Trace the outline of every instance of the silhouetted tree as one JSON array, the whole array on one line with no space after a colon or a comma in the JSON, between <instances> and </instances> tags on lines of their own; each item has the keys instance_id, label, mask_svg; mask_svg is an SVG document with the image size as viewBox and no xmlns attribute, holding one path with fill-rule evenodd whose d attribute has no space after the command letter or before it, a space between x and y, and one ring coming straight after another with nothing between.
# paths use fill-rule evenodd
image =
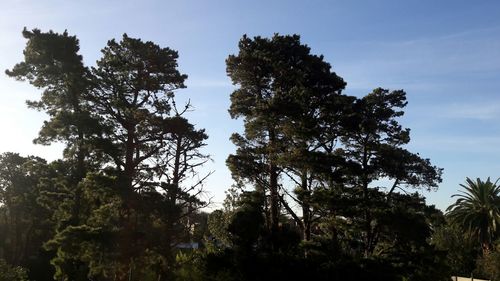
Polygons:
<instances>
[{"instance_id":1,"label":"silhouetted tree","mask_svg":"<svg viewBox=\"0 0 500 281\"><path fill-rule=\"evenodd\" d=\"M355 101L353 105L353 112L345 128L346 132L342 139L343 146L342 153L347 159L347 169L341 186L354 189L353 193L359 201L355 202L363 213L362 217L363 229L362 245L365 257L370 257L376 247L379 233L379 225L373 214L372 201L380 201L372 196L380 193L371 191L374 181L381 180L392 181L392 185L386 186L385 200L391 201L397 189L412 188L422 188L430 190L437 187L441 180L442 169L432 165L429 159L423 159L417 154L412 153L403 147L410 142L409 129L404 129L396 119L405 113L401 110L407 105L405 91L390 91L379 88L366 96Z\"/></svg>"},{"instance_id":2,"label":"silhouetted tree","mask_svg":"<svg viewBox=\"0 0 500 281\"><path fill-rule=\"evenodd\" d=\"M175 245L188 239L193 216L205 203L200 200L202 184L208 175L198 175L198 168L209 159L201 150L207 137L205 131L197 129L183 116L190 107L189 103L179 110L174 102L174 91L183 88L186 77L177 70L177 52L124 35L121 41L110 40L102 51L103 56L91 70L83 65L76 37L52 32L44 33L36 29L32 31L23 30L23 35L28 39L24 60L6 74L21 80L26 80L43 90L41 101L28 103L31 107L46 111L50 118L44 125L37 141L44 143L63 141L66 145L64 159L50 164L57 175L41 180L41 185L51 191L39 200L56 209L56 235L46 243L46 248L58 252L52 263L56 266L56 277L74 280L86 280L87 276L117 280L141 280L148 274L156 274L157 278L165 278L175 263Z\"/></svg>"},{"instance_id":3,"label":"silhouetted tree","mask_svg":"<svg viewBox=\"0 0 500 281\"><path fill-rule=\"evenodd\" d=\"M281 206L285 207L299 225L306 240L310 239L312 213L309 199L317 171L320 161L329 159L324 153L332 153L332 147L338 136L338 117L349 98L340 94L345 85L344 81L333 72L329 64L324 61L322 56L311 55L309 46L301 44L299 35L281 36L276 34L270 39L258 37L252 39L245 36L239 41L239 54L230 56L227 60L227 73L239 88L232 93L230 112L232 118L244 117L245 131L243 135L235 134L231 138L238 148L235 155L230 155L227 161L234 177L250 182L262 191L269 191L269 207L268 222L271 232L275 234L278 229ZM299 195L295 200L301 205L302 216L297 215L286 200L284 183L290 181L297 187Z\"/></svg>"},{"instance_id":4,"label":"silhouetted tree","mask_svg":"<svg viewBox=\"0 0 500 281\"><path fill-rule=\"evenodd\" d=\"M49 115L49 120L44 122L35 143L48 145L54 142L63 142L66 146L64 151L65 173L56 179L51 180L54 184L65 186L64 190L67 194L63 199L65 203L60 206L52 206L60 211L57 230L62 231L66 227L80 224L86 218L82 218L82 191L80 183L89 171L96 169L102 161L102 155L92 148L93 139L100 134L100 126L95 115L91 111L91 106L88 100L92 87L90 70L83 65L82 58L78 53L79 49L79 43L77 38L66 33L42 32L37 29L30 31L23 29L23 36L28 40L24 52L24 60L5 72L10 76L20 80L26 80L36 87L43 90L40 100L27 102L29 107L44 112ZM68 262L69 268L77 262Z\"/></svg>"}]
</instances>

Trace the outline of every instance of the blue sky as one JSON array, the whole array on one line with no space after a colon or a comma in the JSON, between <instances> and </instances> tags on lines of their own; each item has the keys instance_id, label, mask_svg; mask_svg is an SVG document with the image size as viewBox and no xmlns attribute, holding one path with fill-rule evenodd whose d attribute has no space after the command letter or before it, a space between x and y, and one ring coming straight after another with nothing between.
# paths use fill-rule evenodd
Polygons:
<instances>
[{"instance_id":1,"label":"blue sky","mask_svg":"<svg viewBox=\"0 0 500 281\"><path fill-rule=\"evenodd\" d=\"M225 73L225 57L237 51L237 43L243 34L269 36L277 32L283 34L300 33L303 43L310 45L314 54L323 54L336 73L345 79L348 85L346 93L361 96L376 87L407 90L409 103L402 124L411 129L412 139L409 149L431 159L434 164L444 168L444 180L438 191L425 194L429 202L443 209L452 202L450 196L458 191L459 185L468 177L500 177L500 1L425 1L421 0L397 1L370 0L364 1L260 1L191 0L167 1L62 1L48 0L44 1L8 0L0 2L0 70L10 68L21 59L25 41L20 34L23 27L62 32L66 29L80 39L81 52L87 65L93 65L106 41L112 38L120 38L123 33L178 50L180 55L180 70L189 75L186 89L178 92L179 100L190 98L195 108L189 117L199 128L206 128L210 137L207 148L213 159L205 169L216 171L205 185L215 202L220 202L232 181L225 164L225 157L235 149L228 139L231 133L241 129L241 121L231 120L227 112L230 94L233 88ZM8 78L2 73L0 77L0 129L3 134L0 140L0 152L13 151L54 159L60 156L61 144L50 147L35 146L31 143L43 121L44 115L25 108L24 100L38 98L39 92L28 85Z\"/></svg>"}]
</instances>

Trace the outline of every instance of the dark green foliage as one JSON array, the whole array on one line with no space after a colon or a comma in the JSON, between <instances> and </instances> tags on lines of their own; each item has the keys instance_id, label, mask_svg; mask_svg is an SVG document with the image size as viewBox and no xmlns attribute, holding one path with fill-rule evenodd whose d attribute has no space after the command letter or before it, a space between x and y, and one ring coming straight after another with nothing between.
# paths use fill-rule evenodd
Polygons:
<instances>
[{"instance_id":1,"label":"dark green foliage","mask_svg":"<svg viewBox=\"0 0 500 281\"><path fill-rule=\"evenodd\" d=\"M175 263L176 245L182 242L201 241L206 223L202 215L196 215L198 209L206 204L199 199L205 175L198 177L197 168L209 158L200 152L207 137L204 130L197 130L183 115L190 108L189 103L179 111L174 100L174 91L183 88L186 77L177 70L177 52L124 35L121 41L110 40L102 51L104 55L91 70L82 64L77 37L51 32L44 33L36 29L32 31L23 30L23 35L28 40L24 53L24 60L6 73L19 80L26 80L43 91L40 101L29 101L30 107L45 111L49 116L36 141L45 145L58 140L66 144L64 159L50 164L50 172L32 183L44 191L33 195L33 201L49 211L47 215L54 223L48 227L50 233L39 242L39 248L45 242L45 251L50 251L58 280L86 280L90 278L102 280L143 280L147 278L169 278Z\"/></svg>"},{"instance_id":2,"label":"dark green foliage","mask_svg":"<svg viewBox=\"0 0 500 281\"><path fill-rule=\"evenodd\" d=\"M402 147L410 141L409 129L403 127L396 119L404 114L402 110L407 104L405 92L400 90L391 92L377 87L373 92L362 98L355 101L352 107L352 114L345 124L345 136L343 136L344 154L348 158L349 170L353 172L353 177L346 176L349 183L366 189L370 183L377 179L384 178L394 180L394 184L387 190L389 195L397 189L407 187L431 189L436 187L441 181L442 169L432 166L428 159L423 159L417 154L411 153Z\"/></svg>"},{"instance_id":3,"label":"dark green foliage","mask_svg":"<svg viewBox=\"0 0 500 281\"><path fill-rule=\"evenodd\" d=\"M320 57L309 54L310 49L300 43L299 37L274 35L271 39L256 37L252 39L245 36L240 41L238 55L228 56L227 73L239 88L232 93L230 113L233 118L244 117L245 135L234 134L232 140L239 148L227 161L235 179L253 184L258 192L268 195L262 211L266 218L272 237L277 237L285 228L276 226L281 207L285 209L301 230L304 252L296 251L294 257L321 257L330 262L339 262L331 258L332 254L347 259L374 261L392 268L399 274L413 280L422 280L430 276L436 280L448 278L443 254L428 243L431 233L430 224L436 222L442 214L427 206L421 197L401 195L396 191L407 187L414 188L435 189L441 180L442 170L434 166L428 161L402 147L410 141L408 129L404 129L397 120L407 103L405 91L390 91L379 88L361 99L340 94L345 84ZM251 225L246 212L234 216L242 225ZM393 180L392 185L385 187L373 186L379 180ZM285 196L301 206L301 214L291 207ZM271 254L283 251L274 240ZM286 191L289 182L294 186L295 197ZM266 234L262 233L259 241L265 241ZM332 253L323 253L324 248L331 249ZM246 231L250 238L254 232ZM266 244L260 244L264 252Z\"/></svg>"},{"instance_id":4,"label":"dark green foliage","mask_svg":"<svg viewBox=\"0 0 500 281\"><path fill-rule=\"evenodd\" d=\"M0 281L27 281L28 279L27 275L26 270L21 267L15 267L11 266L4 261L3 259L0 259Z\"/></svg>"},{"instance_id":5,"label":"dark green foliage","mask_svg":"<svg viewBox=\"0 0 500 281\"><path fill-rule=\"evenodd\" d=\"M12 153L3 153L0 158L0 258L10 264L26 268L30 278L37 276L41 278L50 277L52 271L49 264L50 256L43 248L43 243L54 234L54 222L52 218L52 211L44 206L40 200L47 191L39 183L41 179L50 175L50 169L43 159L31 156L25 157Z\"/></svg>"},{"instance_id":6,"label":"dark green foliage","mask_svg":"<svg viewBox=\"0 0 500 281\"><path fill-rule=\"evenodd\" d=\"M465 185L460 185L466 190L461 193L453 196L458 197L457 201L447 208L447 215L451 221L461 227L464 231L468 233L478 240L481 245L484 254L488 254L492 247L492 243L497 236L499 230L500 218L500 186L497 186L496 183L491 182L489 178L484 182L478 178L475 182L467 177Z\"/></svg>"},{"instance_id":7,"label":"dark green foliage","mask_svg":"<svg viewBox=\"0 0 500 281\"><path fill-rule=\"evenodd\" d=\"M447 229L441 230L445 234L437 232L436 245L448 251L449 263L455 272L465 272L465 276L472 274L476 277L480 277L493 280L499 280L499 253L498 240L500 236L498 226L500 222L500 189L496 183L491 182L489 178L485 181L478 178L474 181L467 177L466 183L459 185L466 190L460 192L452 197L458 197L455 203L448 207L447 212L447 218L450 224Z\"/></svg>"},{"instance_id":8,"label":"dark green foliage","mask_svg":"<svg viewBox=\"0 0 500 281\"><path fill-rule=\"evenodd\" d=\"M50 118L44 124L35 140L36 143L49 144L56 141L60 141L66 143L65 155L68 160L75 161L74 169L80 169L75 171L75 182L85 176L86 163L83 161L92 154L99 158L97 151L91 151L91 141L101 130L88 100L92 86L89 69L83 65L82 58L78 53L79 49L79 42L75 36L69 36L67 32L60 34L51 31L46 33L36 29L30 31L23 29L23 35L28 41L24 53L24 61L17 64L10 70L6 70L6 74L19 80L26 80L34 86L43 90L40 101L27 101L29 107L42 111L48 114Z\"/></svg>"},{"instance_id":9,"label":"dark green foliage","mask_svg":"<svg viewBox=\"0 0 500 281\"><path fill-rule=\"evenodd\" d=\"M243 194L241 202L240 201L241 206L234 215L231 222L228 226L228 231L231 237L232 243L235 248L244 251L251 251L259 237L265 230L261 229L264 224L263 209L262 211L263 201L263 194L262 194L256 192L252 193Z\"/></svg>"},{"instance_id":10,"label":"dark green foliage","mask_svg":"<svg viewBox=\"0 0 500 281\"><path fill-rule=\"evenodd\" d=\"M154 175L155 167L146 163L151 159L161 161L164 154L168 152L168 142L170 135L183 137L187 133L197 134L193 127L185 119L178 116L170 117L174 90L184 87L185 75L181 75L177 70L177 52L166 48L162 48L151 42L143 42L138 39L130 38L125 34L120 42L111 39L102 51L103 56L97 63L97 67L92 70L95 87L92 93L91 101L97 114L102 118L102 123L106 130L101 140L102 149L112 160L119 171L120 179L124 183L123 189L136 190L146 188L144 181L136 180L140 178L148 178ZM202 142L206 137L201 130L196 143Z\"/></svg>"},{"instance_id":11,"label":"dark green foliage","mask_svg":"<svg viewBox=\"0 0 500 281\"><path fill-rule=\"evenodd\" d=\"M282 246L278 252L266 243L269 232L264 226L261 194L254 192L244 193L240 205L228 227L233 246L224 250L194 256L188 260L186 256L179 272L187 280L302 280L306 279L317 280L400 280L404 277L408 280L448 280L450 275L445 263L444 252L438 251L427 242L431 233L429 225L442 223L442 214L431 207L427 207L420 196L395 195L393 202L382 201L378 203L381 237L377 249L377 254L368 259L362 257L362 247L356 248L356 237L356 229L362 229L353 221L341 229L337 221L334 225L336 234L332 235L331 229L325 221L321 235L315 235L313 240L302 246L308 249L306 258L301 252L300 239L285 239L294 233L280 232L282 241L290 241L287 246ZM193 275L187 274L188 269L195 271ZM359 254L352 253L358 249Z\"/></svg>"},{"instance_id":12,"label":"dark green foliage","mask_svg":"<svg viewBox=\"0 0 500 281\"><path fill-rule=\"evenodd\" d=\"M447 263L450 267L452 275L457 276L469 276L474 272L476 265L476 260L481 251L480 247L476 241L464 233L464 231L459 227L453 224L447 224L439 227L435 230L432 236L432 244L435 245L437 249L447 252Z\"/></svg>"},{"instance_id":13,"label":"dark green foliage","mask_svg":"<svg viewBox=\"0 0 500 281\"><path fill-rule=\"evenodd\" d=\"M477 268L475 276L481 276L484 278L488 278L489 280L496 281L500 280L500 241L497 241L496 246L493 252L487 255L477 259Z\"/></svg>"},{"instance_id":14,"label":"dark green foliage","mask_svg":"<svg viewBox=\"0 0 500 281\"><path fill-rule=\"evenodd\" d=\"M332 167L339 159L331 155L335 141L338 136L338 127L344 108L353 99L340 94L346 83L331 70L331 66L320 56L311 54L308 46L301 43L299 35L285 36L276 34L271 38L256 37L252 38L245 36L239 41L239 54L230 55L226 61L228 75L238 87L231 95L231 106L229 110L232 118L243 118L245 130L243 135L235 134L230 138L238 148L235 154L228 157L227 163L235 179L253 184L261 191L269 195L266 207L268 226L273 234L277 232L282 207L291 214L301 230L306 240L310 239L311 221L312 217L309 197L315 186L314 181L321 177L330 177ZM301 205L303 217L299 218L285 200L287 194L278 190L289 181L296 183L297 202Z\"/></svg>"},{"instance_id":15,"label":"dark green foliage","mask_svg":"<svg viewBox=\"0 0 500 281\"><path fill-rule=\"evenodd\" d=\"M207 243L216 248L222 248L230 245L230 241L229 236L227 230L231 214L226 213L222 210L215 210L209 214L208 221L208 227L209 235Z\"/></svg>"},{"instance_id":16,"label":"dark green foliage","mask_svg":"<svg viewBox=\"0 0 500 281\"><path fill-rule=\"evenodd\" d=\"M40 100L27 102L30 107L46 112L49 116L35 141L42 144L62 142L66 145L62 159L49 163L39 158L7 153L0 156L0 279L17 280L122 281L201 280L302 280L448 280L451 273L462 267L496 279L497 251L483 257L476 265L464 257L478 249L461 244L459 235L447 240L455 226L447 224L441 212L428 205L419 194L398 193L409 188L436 189L443 171L404 146L410 142L409 131L398 122L407 103L405 92L378 88L364 97L356 98L342 93L346 84L320 56L312 54L309 47L301 43L299 35L249 38L245 36L239 41L239 53L227 58L227 72L237 88L231 95L230 117L244 119L244 132L230 137L238 150L226 160L236 183L228 192L222 209L208 214L199 210L208 204L201 199L203 182L208 175L199 175L196 169L210 159L201 151L208 136L185 118L191 104L179 108L175 102L175 92L185 87L187 76L178 72L176 51L124 35L120 40L109 40L94 68L83 65L76 36L36 30L22 32L27 41L23 61L6 71L10 77L27 81L42 91ZM496 237L494 220L490 220L489 243ZM196 242L200 249L190 249Z\"/></svg>"},{"instance_id":17,"label":"dark green foliage","mask_svg":"<svg viewBox=\"0 0 500 281\"><path fill-rule=\"evenodd\" d=\"M446 280L449 276L444 252L429 244L433 227L442 223L442 214L432 206L426 206L424 200L418 194L406 195L395 193L388 201L385 193L375 189L368 189L370 201L368 206L363 205L363 192L352 189L347 189L340 193L321 193L324 199L328 198L329 202L323 201L323 208L330 210L335 216L323 220L320 226L318 235L309 246L309 253L325 258L322 248L328 247L340 257L347 258L366 259L366 209L370 210L370 228L374 233L374 247L368 259L391 265L400 274L414 280L423 280L430 276L435 280Z\"/></svg>"},{"instance_id":18,"label":"dark green foliage","mask_svg":"<svg viewBox=\"0 0 500 281\"><path fill-rule=\"evenodd\" d=\"M408 151L402 146L409 142L409 129L404 129L396 119L404 114L402 110L407 103L404 91L390 91L378 88L366 96L357 100L353 103L351 113L344 124L345 133L342 137L341 155L346 158L343 178L339 180L331 193L337 201L347 200L351 203L342 202L337 205L335 215L340 215L356 223L357 238L362 251L362 255L367 258L376 254L377 248L382 241L384 228L390 239L401 239L396 237L398 229L403 231L407 216L413 216L405 205L412 201L404 202L405 197L397 194L397 189L412 188L422 188L429 189L436 188L441 179L442 170L432 165L428 159L423 159L418 155ZM422 237L413 237L424 241L430 234L423 228L416 233L421 233ZM392 181L390 186L373 186L377 180ZM393 225L384 225L384 221L400 222ZM413 223L423 224L415 220ZM418 197L416 202L422 201ZM419 205L425 206L420 202Z\"/></svg>"},{"instance_id":19,"label":"dark green foliage","mask_svg":"<svg viewBox=\"0 0 500 281\"><path fill-rule=\"evenodd\" d=\"M95 139L102 131L96 116L91 110L92 107L88 100L92 89L90 70L83 65L82 58L78 53L79 45L77 38L66 33L60 34L51 31L46 33L37 30L29 31L25 29L22 35L28 40L24 53L24 61L16 64L12 70L6 70L7 74L19 80L27 80L34 86L43 90L40 101L29 101L28 105L32 108L46 112L50 118L44 124L35 143L49 144L56 141L64 142L66 146L64 153L65 160L54 166L57 172L63 172L52 178L44 179L44 184L49 190L40 200L45 201L50 208L55 211L55 216L57 223L57 231L63 231L65 227L80 224L84 216L81 209L83 205L80 181L85 177L87 172L98 167L102 160L102 154L94 148ZM54 199L60 199L62 204L54 206Z\"/></svg>"}]
</instances>

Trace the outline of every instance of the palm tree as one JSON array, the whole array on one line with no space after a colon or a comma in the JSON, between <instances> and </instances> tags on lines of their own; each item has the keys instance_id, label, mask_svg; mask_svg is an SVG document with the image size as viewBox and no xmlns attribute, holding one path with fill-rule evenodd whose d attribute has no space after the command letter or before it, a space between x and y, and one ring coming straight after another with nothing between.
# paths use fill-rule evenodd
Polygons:
<instances>
[{"instance_id":1,"label":"palm tree","mask_svg":"<svg viewBox=\"0 0 500 281\"><path fill-rule=\"evenodd\" d=\"M478 238L483 251L483 255L489 254L494 237L497 233L498 226L500 223L500 186L497 186L498 179L495 183L491 182L489 177L485 182L478 179L474 181L466 177L466 184L459 184L466 190L451 197L458 197L455 203L451 205L447 208L447 215L450 220L460 226L471 235Z\"/></svg>"}]
</instances>

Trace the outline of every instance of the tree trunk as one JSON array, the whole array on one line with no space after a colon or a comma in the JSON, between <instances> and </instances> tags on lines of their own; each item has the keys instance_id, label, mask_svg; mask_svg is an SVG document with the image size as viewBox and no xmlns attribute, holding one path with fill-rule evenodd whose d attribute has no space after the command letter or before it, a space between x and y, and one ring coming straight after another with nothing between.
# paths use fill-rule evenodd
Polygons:
<instances>
[{"instance_id":1,"label":"tree trunk","mask_svg":"<svg viewBox=\"0 0 500 281\"><path fill-rule=\"evenodd\" d=\"M275 163L275 152L271 151L269 157L269 178L270 200L271 234L274 236L277 232L279 228L279 205L278 182L278 171L277 167ZM274 150L275 137L275 133L273 130L269 130L269 147Z\"/></svg>"},{"instance_id":2,"label":"tree trunk","mask_svg":"<svg viewBox=\"0 0 500 281\"><path fill-rule=\"evenodd\" d=\"M374 245L372 245L373 239L373 235L371 223L371 213L368 207L370 198L369 200L368 188L369 182L367 169L368 167L368 149L365 143L363 150L362 169L362 185L363 199L363 203L365 226L365 233L364 257L367 258L371 256Z\"/></svg>"},{"instance_id":3,"label":"tree trunk","mask_svg":"<svg viewBox=\"0 0 500 281\"><path fill-rule=\"evenodd\" d=\"M302 208L303 226L304 224L303 231L303 237L304 241L310 241L311 237L311 219L310 208L309 199L310 193L307 182L307 173L304 172L301 178L301 188L304 193L304 197L302 201Z\"/></svg>"},{"instance_id":4,"label":"tree trunk","mask_svg":"<svg viewBox=\"0 0 500 281\"><path fill-rule=\"evenodd\" d=\"M124 178L124 182L125 186L123 188L127 189L129 192L132 188L132 184L134 176L134 172L135 168L134 165L134 161L135 141L134 143L135 135L135 131L134 133L135 128L131 125L127 130L127 138L125 146L125 157Z\"/></svg>"},{"instance_id":5,"label":"tree trunk","mask_svg":"<svg viewBox=\"0 0 500 281\"><path fill-rule=\"evenodd\" d=\"M272 163L269 164L270 180L270 207L271 227L271 231L274 235L279 228L279 206L278 183L278 175L276 166Z\"/></svg>"}]
</instances>

